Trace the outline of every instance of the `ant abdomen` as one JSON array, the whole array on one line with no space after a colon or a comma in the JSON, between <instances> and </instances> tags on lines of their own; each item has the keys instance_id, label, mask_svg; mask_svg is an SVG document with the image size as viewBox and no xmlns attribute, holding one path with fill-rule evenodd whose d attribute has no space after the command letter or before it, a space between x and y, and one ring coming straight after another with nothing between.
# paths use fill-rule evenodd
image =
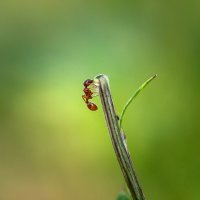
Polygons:
<instances>
[{"instance_id":1,"label":"ant abdomen","mask_svg":"<svg viewBox=\"0 0 200 200\"><path fill-rule=\"evenodd\" d=\"M98 109L97 105L91 102L89 102L88 101L87 106L91 111L96 111Z\"/></svg>"}]
</instances>

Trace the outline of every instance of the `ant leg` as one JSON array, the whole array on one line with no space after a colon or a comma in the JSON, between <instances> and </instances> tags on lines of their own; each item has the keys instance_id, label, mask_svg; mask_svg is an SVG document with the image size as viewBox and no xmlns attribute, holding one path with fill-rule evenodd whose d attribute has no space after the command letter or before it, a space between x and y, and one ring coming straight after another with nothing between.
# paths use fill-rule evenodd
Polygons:
<instances>
[{"instance_id":1,"label":"ant leg","mask_svg":"<svg viewBox=\"0 0 200 200\"><path fill-rule=\"evenodd\" d=\"M87 87L94 90L96 90L99 86L97 84L91 84L91 85Z\"/></svg>"},{"instance_id":2,"label":"ant leg","mask_svg":"<svg viewBox=\"0 0 200 200\"><path fill-rule=\"evenodd\" d=\"M82 95L82 97L85 103L88 103L88 97L86 95Z\"/></svg>"},{"instance_id":3,"label":"ant leg","mask_svg":"<svg viewBox=\"0 0 200 200\"><path fill-rule=\"evenodd\" d=\"M85 102L86 96L86 95L82 95L82 98Z\"/></svg>"},{"instance_id":4,"label":"ant leg","mask_svg":"<svg viewBox=\"0 0 200 200\"><path fill-rule=\"evenodd\" d=\"M99 95L99 93L98 92L94 92L92 95L92 97L100 96Z\"/></svg>"}]
</instances>

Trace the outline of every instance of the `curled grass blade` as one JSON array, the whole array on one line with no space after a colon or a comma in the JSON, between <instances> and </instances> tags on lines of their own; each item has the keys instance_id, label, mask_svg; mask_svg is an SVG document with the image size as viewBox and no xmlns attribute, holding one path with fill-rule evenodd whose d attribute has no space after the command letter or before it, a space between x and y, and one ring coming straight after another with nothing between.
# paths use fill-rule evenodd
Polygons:
<instances>
[{"instance_id":1,"label":"curled grass blade","mask_svg":"<svg viewBox=\"0 0 200 200\"><path fill-rule=\"evenodd\" d=\"M126 103L123 108L120 118L120 123L119 121L120 125L120 129L122 128L122 124L125 113L127 109L132 102L145 87L155 78L158 76L156 75L155 75L151 77L142 84L133 94Z\"/></svg>"}]
</instances>

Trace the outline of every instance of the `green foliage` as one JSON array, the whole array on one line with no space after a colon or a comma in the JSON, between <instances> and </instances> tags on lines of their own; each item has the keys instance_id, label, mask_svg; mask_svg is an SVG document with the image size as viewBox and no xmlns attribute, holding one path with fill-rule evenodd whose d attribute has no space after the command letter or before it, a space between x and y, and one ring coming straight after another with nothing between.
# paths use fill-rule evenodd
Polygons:
<instances>
[{"instance_id":1,"label":"green foliage","mask_svg":"<svg viewBox=\"0 0 200 200\"><path fill-rule=\"evenodd\" d=\"M129 195L124 192L120 192L117 197L116 200L129 200L131 199L127 196Z\"/></svg>"}]
</instances>

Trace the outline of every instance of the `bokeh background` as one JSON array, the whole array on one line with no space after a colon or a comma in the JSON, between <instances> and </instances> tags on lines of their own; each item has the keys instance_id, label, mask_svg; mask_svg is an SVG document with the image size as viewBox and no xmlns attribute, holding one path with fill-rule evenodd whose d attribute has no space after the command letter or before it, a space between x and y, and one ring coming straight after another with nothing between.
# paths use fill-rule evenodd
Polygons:
<instances>
[{"instance_id":1,"label":"bokeh background","mask_svg":"<svg viewBox=\"0 0 200 200\"><path fill-rule=\"evenodd\" d=\"M127 134L129 149L133 158L138 176L146 196L150 200L200 200L200 180L199 91L200 37L200 2L195 0L186 1L163 1L159 0L143 1L120 1L42 0L26 1L22 0L10 1L10 0L0 2L0 137L0 200L54 200L85 199L108 200L115 199L118 192L126 187L114 154L99 99L94 100L98 105L100 109L96 112L89 111L81 98L84 80L100 73L108 74L110 80L111 88L117 112L120 113L125 102L136 88L153 74L158 74L158 78L151 83L134 102L127 112L124 121L124 128Z\"/></svg>"}]
</instances>

